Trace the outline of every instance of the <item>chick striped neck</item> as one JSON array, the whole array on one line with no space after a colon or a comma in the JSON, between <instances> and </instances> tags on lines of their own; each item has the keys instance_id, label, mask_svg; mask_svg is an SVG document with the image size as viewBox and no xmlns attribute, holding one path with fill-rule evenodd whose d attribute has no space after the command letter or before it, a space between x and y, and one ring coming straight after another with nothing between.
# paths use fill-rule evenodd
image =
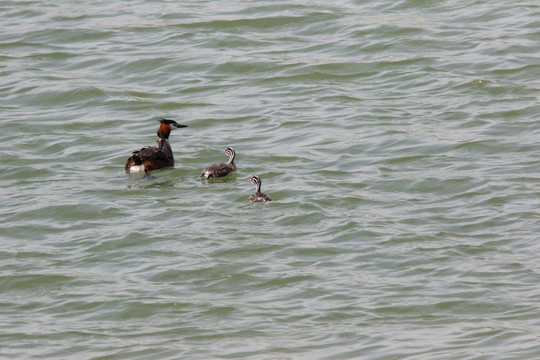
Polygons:
<instances>
[{"instance_id":1,"label":"chick striped neck","mask_svg":"<svg viewBox=\"0 0 540 360\"><path fill-rule=\"evenodd\" d=\"M261 191L261 181L259 177L258 176L254 176L250 178L249 181L255 185L256 185L256 193L260 193Z\"/></svg>"},{"instance_id":2,"label":"chick striped neck","mask_svg":"<svg viewBox=\"0 0 540 360\"><path fill-rule=\"evenodd\" d=\"M235 154L235 150L232 148L228 148L224 150L223 153L224 154L228 156L229 156L229 160L227 163L228 165L232 165L234 164Z\"/></svg>"}]
</instances>

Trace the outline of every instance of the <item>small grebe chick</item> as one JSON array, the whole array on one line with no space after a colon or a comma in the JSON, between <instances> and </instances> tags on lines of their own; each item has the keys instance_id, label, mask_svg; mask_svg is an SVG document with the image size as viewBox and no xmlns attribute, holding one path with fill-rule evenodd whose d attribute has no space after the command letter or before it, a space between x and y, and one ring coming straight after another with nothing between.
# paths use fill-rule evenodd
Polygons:
<instances>
[{"instance_id":1,"label":"small grebe chick","mask_svg":"<svg viewBox=\"0 0 540 360\"><path fill-rule=\"evenodd\" d=\"M271 201L271 197L261 192L261 180L257 175L253 176L249 179L250 182L256 185L256 192L253 194L248 198L248 202L262 202Z\"/></svg>"},{"instance_id":2,"label":"small grebe chick","mask_svg":"<svg viewBox=\"0 0 540 360\"><path fill-rule=\"evenodd\" d=\"M221 177L223 177L227 175L231 172L236 170L236 167L234 163L235 156L236 154L234 149L229 147L221 153L229 156L229 160L227 163L217 164L204 169L201 174L201 177L205 177L207 179Z\"/></svg>"},{"instance_id":3,"label":"small grebe chick","mask_svg":"<svg viewBox=\"0 0 540 360\"><path fill-rule=\"evenodd\" d=\"M170 132L175 129L187 127L187 125L178 124L176 121L163 118L159 120L160 126L157 132L159 139L156 147L145 147L132 153L125 165L125 173L131 173L142 172L147 173L149 171L167 167L174 166L174 158L169 139Z\"/></svg>"}]
</instances>

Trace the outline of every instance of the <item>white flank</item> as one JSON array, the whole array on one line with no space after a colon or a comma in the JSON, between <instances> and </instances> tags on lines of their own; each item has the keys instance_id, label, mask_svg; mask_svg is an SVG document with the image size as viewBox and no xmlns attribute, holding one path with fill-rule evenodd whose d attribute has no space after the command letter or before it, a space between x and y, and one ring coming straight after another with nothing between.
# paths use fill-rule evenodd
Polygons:
<instances>
[{"instance_id":1,"label":"white flank","mask_svg":"<svg viewBox=\"0 0 540 360\"><path fill-rule=\"evenodd\" d=\"M145 170L145 169L144 165L140 165L134 166L136 165L129 167L129 172L132 173L144 172Z\"/></svg>"}]
</instances>

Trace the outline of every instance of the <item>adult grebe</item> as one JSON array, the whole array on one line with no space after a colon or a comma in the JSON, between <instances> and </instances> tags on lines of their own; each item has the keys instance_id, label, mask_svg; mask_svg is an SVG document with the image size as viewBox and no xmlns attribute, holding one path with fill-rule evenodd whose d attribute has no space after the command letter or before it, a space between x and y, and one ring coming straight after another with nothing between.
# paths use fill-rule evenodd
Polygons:
<instances>
[{"instance_id":1,"label":"adult grebe","mask_svg":"<svg viewBox=\"0 0 540 360\"><path fill-rule=\"evenodd\" d=\"M160 126L157 132L159 139L156 147L145 147L132 153L126 163L125 168L126 173L147 172L165 167L174 166L174 156L168 139L171 131L177 128L183 128L188 126L179 124L176 121L163 118L159 120Z\"/></svg>"}]
</instances>

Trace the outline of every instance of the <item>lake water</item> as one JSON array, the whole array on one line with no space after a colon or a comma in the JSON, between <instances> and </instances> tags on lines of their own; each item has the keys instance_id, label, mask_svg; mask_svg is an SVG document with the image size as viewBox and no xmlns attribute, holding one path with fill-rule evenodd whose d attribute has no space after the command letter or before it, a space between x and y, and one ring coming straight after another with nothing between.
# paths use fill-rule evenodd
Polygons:
<instances>
[{"instance_id":1,"label":"lake water","mask_svg":"<svg viewBox=\"0 0 540 360\"><path fill-rule=\"evenodd\" d=\"M0 152L2 157L0 228L0 359L469 359L540 359L540 121L540 6L537 1L386 0L288 1L16 1L0 1ZM159 117L171 118L189 126L170 135L177 166L153 172L153 180L123 173L130 152L155 143ZM204 167L227 160L221 151L230 146L237 150L237 174L215 182L200 181L199 174ZM256 190L247 178L258 174L273 202L249 204L246 199Z\"/></svg>"}]
</instances>

